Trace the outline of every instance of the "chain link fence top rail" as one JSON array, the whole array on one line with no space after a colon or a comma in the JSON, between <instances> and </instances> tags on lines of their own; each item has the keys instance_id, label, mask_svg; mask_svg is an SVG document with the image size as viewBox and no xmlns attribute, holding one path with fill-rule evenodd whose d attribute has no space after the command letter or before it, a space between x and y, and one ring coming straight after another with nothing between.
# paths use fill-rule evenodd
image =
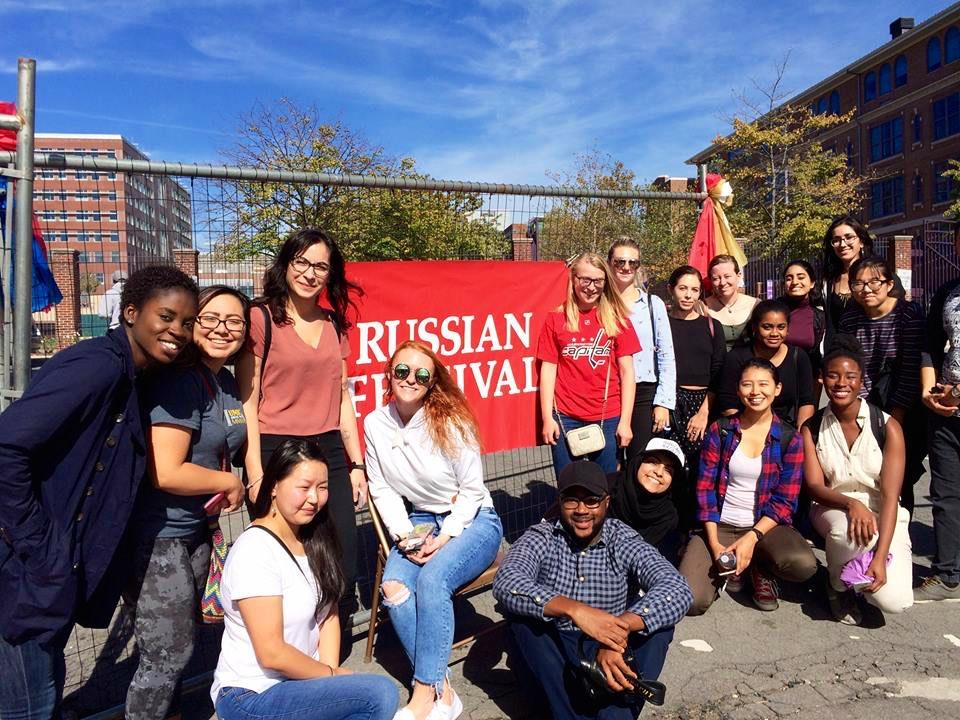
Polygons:
<instances>
[{"instance_id":1,"label":"chain link fence top rail","mask_svg":"<svg viewBox=\"0 0 960 720\"><path fill-rule=\"evenodd\" d=\"M281 238L299 226L316 225L332 231L349 261L412 259L565 259L586 249L604 253L612 239L628 233L650 244L649 257L659 258L667 245L686 246L693 228L688 224L704 194L572 188L280 172L260 169L116 159L107 149L90 148L81 153L36 153L34 208L47 246L49 263L65 300L33 316L31 355L36 366L52 353L79 340L104 334L109 324L106 294L118 278L150 263L175 263L194 272L200 285L227 284L253 296L261 294L263 274ZM120 707L136 664L131 612L121 603L108 630L74 629L67 648L66 707L80 716ZM509 543L540 518L555 498L555 481L549 449L544 446L484 455L485 476ZM362 626L368 615L377 544L367 511L357 513L360 544L357 592L360 609L353 621ZM196 651L184 676L187 686L213 669L219 650L220 628L198 625ZM241 510L222 519L228 541L240 535L248 519ZM0 164L13 162L10 154L0 153ZM658 237L652 238L652 218L656 218Z\"/></svg>"}]
</instances>

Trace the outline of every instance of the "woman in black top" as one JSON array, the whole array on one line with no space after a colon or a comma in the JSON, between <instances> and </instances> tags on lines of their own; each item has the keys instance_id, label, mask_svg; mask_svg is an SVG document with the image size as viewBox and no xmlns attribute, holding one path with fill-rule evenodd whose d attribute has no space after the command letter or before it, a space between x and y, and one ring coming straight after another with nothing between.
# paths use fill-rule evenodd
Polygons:
<instances>
[{"instance_id":1,"label":"woman in black top","mask_svg":"<svg viewBox=\"0 0 960 720\"><path fill-rule=\"evenodd\" d=\"M824 273L824 287L827 336L838 332L840 319L851 298L848 280L848 272L852 264L857 260L872 253L873 241L868 231L861 223L851 216L842 216L834 219L826 231L823 243Z\"/></svg>"},{"instance_id":2,"label":"woman in black top","mask_svg":"<svg viewBox=\"0 0 960 720\"><path fill-rule=\"evenodd\" d=\"M680 529L687 529L693 521L696 507L693 491L704 433L709 421L718 379L726 352L724 335L719 323L711 317L701 314L702 279L698 270L686 264L674 270L668 282L671 298L670 321L676 361L676 408L671 438L681 446L686 459L689 482L674 482L673 495L680 514Z\"/></svg>"},{"instance_id":3,"label":"woman in black top","mask_svg":"<svg viewBox=\"0 0 960 720\"><path fill-rule=\"evenodd\" d=\"M778 368L782 381L782 389L773 404L774 411L780 419L799 428L814 413L813 381L810 363L806 353L794 346L790 346L785 342L789 331L790 308L779 300L764 300L756 306L744 336L743 342L728 353L725 360L717 395L717 409L722 414L733 415L742 409L737 390L742 367L754 356L768 360Z\"/></svg>"}]
</instances>

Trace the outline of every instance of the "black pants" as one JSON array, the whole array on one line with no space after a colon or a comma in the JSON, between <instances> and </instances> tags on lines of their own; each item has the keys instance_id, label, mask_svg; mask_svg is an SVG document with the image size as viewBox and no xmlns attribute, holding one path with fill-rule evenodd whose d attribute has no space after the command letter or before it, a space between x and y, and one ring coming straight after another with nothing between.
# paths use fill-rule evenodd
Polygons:
<instances>
[{"instance_id":1,"label":"black pants","mask_svg":"<svg viewBox=\"0 0 960 720\"><path fill-rule=\"evenodd\" d=\"M929 455L931 475L930 492L933 509L933 526L936 543L936 551L932 568L943 580L952 583L960 582L960 418L954 417L947 418L930 413L929 422Z\"/></svg>"},{"instance_id":2,"label":"black pants","mask_svg":"<svg viewBox=\"0 0 960 720\"><path fill-rule=\"evenodd\" d=\"M352 486L350 481L346 455L339 430L334 430L308 437L320 445L328 463L329 497L328 503L342 551L342 568L345 579L345 601L354 597L354 588L357 564L357 534ZM271 454L283 441L297 436L262 434L260 438L262 468L266 468Z\"/></svg>"},{"instance_id":3,"label":"black pants","mask_svg":"<svg viewBox=\"0 0 960 720\"><path fill-rule=\"evenodd\" d=\"M924 473L923 460L928 451L928 435L927 430L929 413L921 404L908 409L902 426L904 434L905 448L905 462L904 475L901 493L901 504L912 516L915 502L914 495L914 486Z\"/></svg>"},{"instance_id":4,"label":"black pants","mask_svg":"<svg viewBox=\"0 0 960 720\"><path fill-rule=\"evenodd\" d=\"M627 448L627 459L631 458L645 449L653 433L653 402L657 388L657 383L639 382L636 386L635 398L631 422L633 437Z\"/></svg>"},{"instance_id":5,"label":"black pants","mask_svg":"<svg viewBox=\"0 0 960 720\"><path fill-rule=\"evenodd\" d=\"M541 689L546 697L554 720L583 720L595 718L606 720L634 720L642 710L643 702L622 702L602 707L596 707L583 697L572 676L578 663L578 642L581 635L579 630L560 631L554 622L546 622L533 618L510 616L508 622L513 653L523 662L518 670L526 681ZM675 628L669 627L647 636L636 633L630 633L628 644L634 656L633 669L644 680L656 680L660 675L669 645L673 638ZM585 651L595 653L599 643L591 639L585 643Z\"/></svg>"}]
</instances>

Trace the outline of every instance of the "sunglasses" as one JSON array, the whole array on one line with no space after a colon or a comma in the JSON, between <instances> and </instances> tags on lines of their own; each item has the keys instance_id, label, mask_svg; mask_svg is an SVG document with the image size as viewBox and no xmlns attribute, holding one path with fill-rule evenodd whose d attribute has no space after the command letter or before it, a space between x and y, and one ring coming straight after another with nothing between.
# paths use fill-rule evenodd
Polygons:
<instances>
[{"instance_id":1,"label":"sunglasses","mask_svg":"<svg viewBox=\"0 0 960 720\"><path fill-rule=\"evenodd\" d=\"M605 496L588 496L583 498L571 495L564 495L560 497L560 502L563 508L570 510L576 509L581 503L589 509L595 509L599 507Z\"/></svg>"},{"instance_id":2,"label":"sunglasses","mask_svg":"<svg viewBox=\"0 0 960 720\"><path fill-rule=\"evenodd\" d=\"M616 258L611 262L615 268L621 269L625 268L634 269L634 270L639 268L641 264L640 259L630 259Z\"/></svg>"},{"instance_id":3,"label":"sunglasses","mask_svg":"<svg viewBox=\"0 0 960 720\"><path fill-rule=\"evenodd\" d=\"M431 380L431 372L425 368L417 368L414 372L414 379L418 385L427 386ZM409 376L412 369L404 363L400 363L393 367L393 374L394 378L401 381L406 380Z\"/></svg>"}]
</instances>

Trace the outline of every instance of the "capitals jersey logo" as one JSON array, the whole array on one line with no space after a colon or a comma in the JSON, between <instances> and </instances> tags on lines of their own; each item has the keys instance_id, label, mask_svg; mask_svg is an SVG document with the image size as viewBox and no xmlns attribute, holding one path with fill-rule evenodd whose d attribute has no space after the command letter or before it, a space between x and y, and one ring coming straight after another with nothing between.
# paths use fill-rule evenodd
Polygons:
<instances>
[{"instance_id":1,"label":"capitals jersey logo","mask_svg":"<svg viewBox=\"0 0 960 720\"><path fill-rule=\"evenodd\" d=\"M613 340L607 339L603 341L606 336L603 329L599 329L593 338L581 338L572 340L562 348L561 355L575 360L586 357L591 367L595 369L603 365L603 359L611 357Z\"/></svg>"}]
</instances>

